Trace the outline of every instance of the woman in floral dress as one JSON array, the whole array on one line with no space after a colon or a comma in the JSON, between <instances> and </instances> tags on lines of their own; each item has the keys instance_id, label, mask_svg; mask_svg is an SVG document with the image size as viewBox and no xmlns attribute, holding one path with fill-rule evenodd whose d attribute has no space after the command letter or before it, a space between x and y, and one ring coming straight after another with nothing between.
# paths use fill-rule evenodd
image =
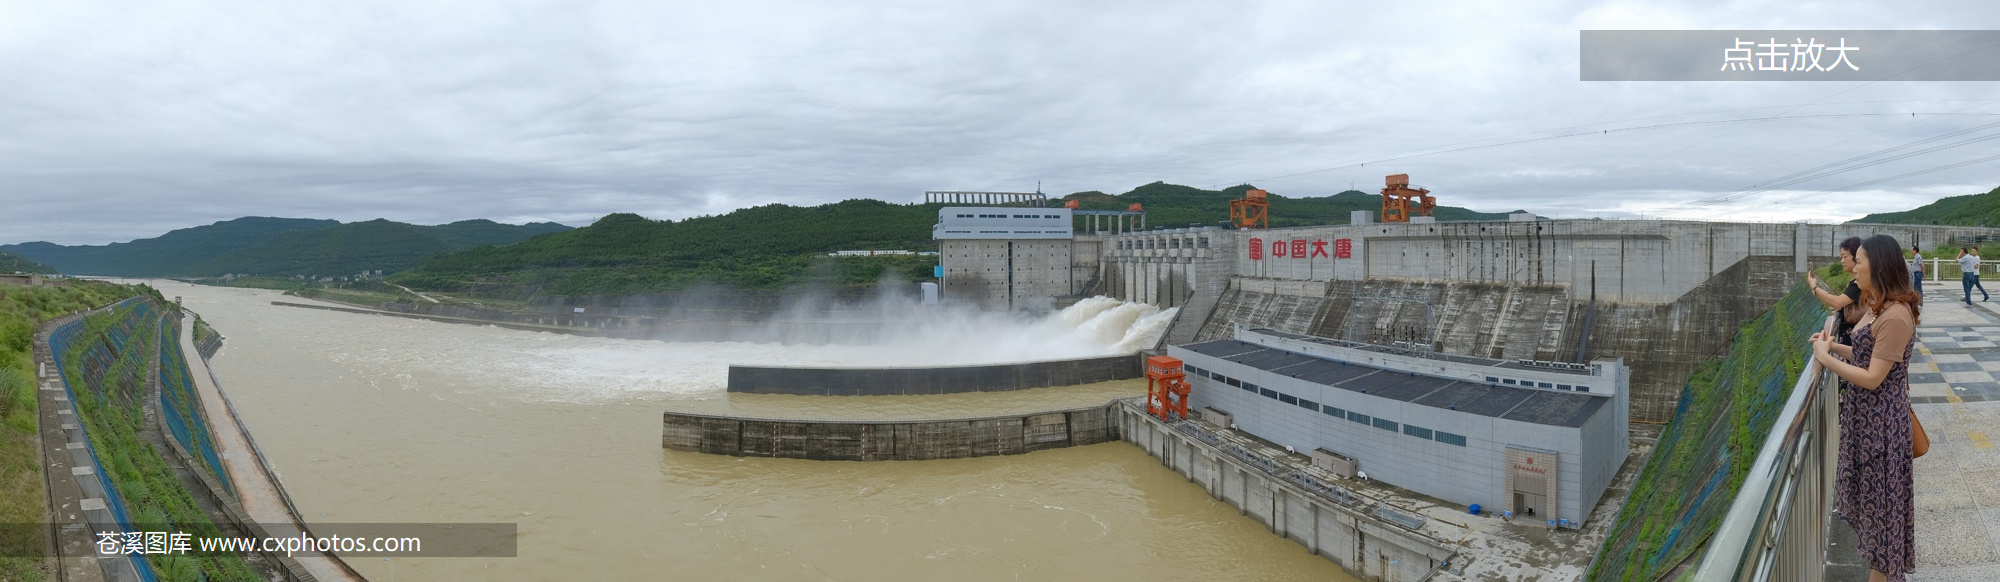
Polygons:
<instances>
[{"instance_id":1,"label":"woman in floral dress","mask_svg":"<svg viewBox=\"0 0 2000 582\"><path fill-rule=\"evenodd\" d=\"M1901 246L1893 237L1879 234L1864 241L1853 268L1867 313L1851 334L1852 346L1837 345L1825 332L1811 337L1814 360L1852 386L1841 397L1840 419L1841 433L1835 502L1858 535L1858 552L1869 561L1872 581L1900 581L1912 570L1914 545L1911 410L1908 398L1908 363L1920 310L1908 270L1900 255Z\"/></svg>"}]
</instances>

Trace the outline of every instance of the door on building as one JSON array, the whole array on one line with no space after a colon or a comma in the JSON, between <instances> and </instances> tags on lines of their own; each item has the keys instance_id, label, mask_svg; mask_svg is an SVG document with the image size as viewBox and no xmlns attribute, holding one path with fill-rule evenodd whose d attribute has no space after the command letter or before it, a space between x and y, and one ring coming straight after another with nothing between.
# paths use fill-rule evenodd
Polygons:
<instances>
[{"instance_id":1,"label":"door on building","mask_svg":"<svg viewBox=\"0 0 2000 582\"><path fill-rule=\"evenodd\" d=\"M1517 472L1514 477L1514 514L1518 517L1534 517L1538 519L1546 518L1546 481L1542 476L1525 472Z\"/></svg>"}]
</instances>

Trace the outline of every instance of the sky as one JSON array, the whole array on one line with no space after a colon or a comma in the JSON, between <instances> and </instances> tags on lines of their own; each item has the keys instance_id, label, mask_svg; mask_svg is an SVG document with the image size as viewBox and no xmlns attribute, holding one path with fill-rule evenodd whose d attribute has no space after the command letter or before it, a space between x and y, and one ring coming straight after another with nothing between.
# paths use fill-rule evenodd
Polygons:
<instances>
[{"instance_id":1,"label":"sky","mask_svg":"<svg viewBox=\"0 0 2000 582\"><path fill-rule=\"evenodd\" d=\"M1288 197L1380 190L1384 174L1407 173L1446 205L1567 217L1841 221L2000 187L2000 162L1978 163L1825 194L1820 192L1994 154L1997 142L1936 152L1708 206L1684 205L1854 156L2000 121L2000 82L1580 82L1579 29L2000 29L2000 5L1986 0L1927 2L841 2L0 2L0 243L104 244L242 216L393 220L428 225L475 218L584 225L615 211L673 220L772 203L811 205L853 198L919 203L925 190L1124 192L1155 180L1213 189L1247 182Z\"/></svg>"}]
</instances>

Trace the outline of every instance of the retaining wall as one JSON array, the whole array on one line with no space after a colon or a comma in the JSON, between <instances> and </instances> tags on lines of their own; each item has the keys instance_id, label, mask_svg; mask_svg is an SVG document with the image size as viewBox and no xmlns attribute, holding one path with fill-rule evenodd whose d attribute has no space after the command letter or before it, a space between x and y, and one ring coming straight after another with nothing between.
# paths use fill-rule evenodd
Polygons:
<instances>
[{"instance_id":1,"label":"retaining wall","mask_svg":"<svg viewBox=\"0 0 2000 582\"><path fill-rule=\"evenodd\" d=\"M1425 581L1457 554L1449 544L1413 530L1390 524L1374 516L1365 503L1344 504L1277 475L1166 424L1141 410L1133 404L1113 403L1123 440L1141 447L1169 467L1278 535L1304 545L1311 552L1335 563L1362 580Z\"/></svg>"},{"instance_id":2,"label":"retaining wall","mask_svg":"<svg viewBox=\"0 0 2000 582\"><path fill-rule=\"evenodd\" d=\"M996 417L897 421L838 421L748 418L668 412L664 414L663 448L735 456L781 457L821 460L918 460L960 458L1023 453L1039 450L1108 442L1120 438L1112 405Z\"/></svg>"},{"instance_id":3,"label":"retaining wall","mask_svg":"<svg viewBox=\"0 0 2000 582\"><path fill-rule=\"evenodd\" d=\"M1141 377L1144 371L1139 358L1133 354L1068 360L950 367L906 368L832 368L729 366L728 392L804 395L892 395L1006 391L1042 387L1075 385Z\"/></svg>"}]
</instances>

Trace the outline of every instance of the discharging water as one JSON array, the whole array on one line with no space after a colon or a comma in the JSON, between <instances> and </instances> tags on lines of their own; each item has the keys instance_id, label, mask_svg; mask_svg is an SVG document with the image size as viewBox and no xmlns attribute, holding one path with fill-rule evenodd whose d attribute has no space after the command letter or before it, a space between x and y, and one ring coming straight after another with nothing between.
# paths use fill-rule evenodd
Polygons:
<instances>
[{"instance_id":1,"label":"discharging water","mask_svg":"<svg viewBox=\"0 0 2000 582\"><path fill-rule=\"evenodd\" d=\"M864 347L626 341L273 306L276 292L154 282L168 296L180 296L229 339L211 365L306 518L325 522L519 522L519 558L354 559L351 564L375 580L435 580L660 579L713 580L1171 580L1348 580L1333 564L1268 531L1131 445L1112 443L1010 456L919 462L842 462L724 457L660 449L661 412L667 409L880 417L980 415L1081 405L1143 392L1143 380L1013 392L922 397L810 397L724 394L725 365L923 365L1072 357L1125 352L1158 338L1173 312L1094 298L1041 322L1008 323L964 317Z\"/></svg>"}]
</instances>

